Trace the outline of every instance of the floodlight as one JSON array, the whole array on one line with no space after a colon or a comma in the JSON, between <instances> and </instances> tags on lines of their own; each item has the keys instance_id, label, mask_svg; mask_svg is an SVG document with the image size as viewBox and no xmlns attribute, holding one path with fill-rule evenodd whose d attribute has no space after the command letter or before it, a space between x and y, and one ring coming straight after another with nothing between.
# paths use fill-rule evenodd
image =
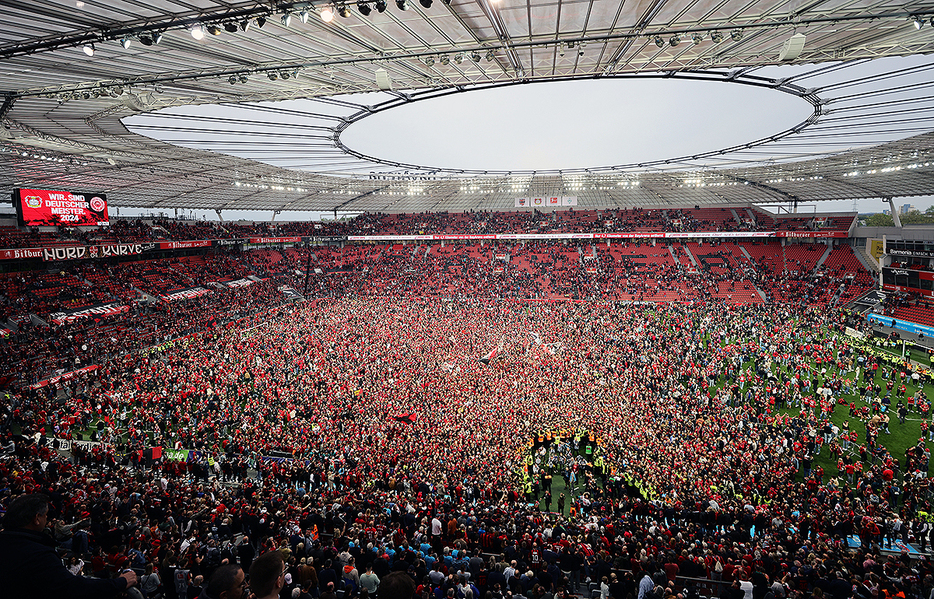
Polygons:
<instances>
[{"instance_id":1,"label":"floodlight","mask_svg":"<svg viewBox=\"0 0 934 599\"><path fill-rule=\"evenodd\" d=\"M202 40L204 36L204 30L200 24L196 24L191 27L190 32L191 36L196 40Z\"/></svg>"},{"instance_id":2,"label":"floodlight","mask_svg":"<svg viewBox=\"0 0 934 599\"><path fill-rule=\"evenodd\" d=\"M703 40L703 34L701 33L696 32L692 34L692 40L695 45L700 44Z\"/></svg>"},{"instance_id":3,"label":"floodlight","mask_svg":"<svg viewBox=\"0 0 934 599\"><path fill-rule=\"evenodd\" d=\"M368 2L363 2L358 5L358 11L364 16L369 16L372 10Z\"/></svg>"},{"instance_id":4,"label":"floodlight","mask_svg":"<svg viewBox=\"0 0 934 599\"><path fill-rule=\"evenodd\" d=\"M739 29L735 29L731 31L730 35L731 39L735 42L738 42L742 40L743 36L743 31Z\"/></svg>"},{"instance_id":5,"label":"floodlight","mask_svg":"<svg viewBox=\"0 0 934 599\"><path fill-rule=\"evenodd\" d=\"M434 0L419 0L420 5L424 8L426 9L430 9L432 5L433 1Z\"/></svg>"},{"instance_id":6,"label":"floodlight","mask_svg":"<svg viewBox=\"0 0 934 599\"><path fill-rule=\"evenodd\" d=\"M375 0L375 7L378 13L382 13L386 11L387 5L386 0Z\"/></svg>"},{"instance_id":7,"label":"floodlight","mask_svg":"<svg viewBox=\"0 0 934 599\"><path fill-rule=\"evenodd\" d=\"M337 10L338 14L343 18L349 18L351 14L350 9L344 4L339 4Z\"/></svg>"},{"instance_id":8,"label":"floodlight","mask_svg":"<svg viewBox=\"0 0 934 599\"><path fill-rule=\"evenodd\" d=\"M207 26L207 32L212 35L216 35L214 36L220 35L221 31L221 29L218 25L214 24L212 24Z\"/></svg>"},{"instance_id":9,"label":"floodlight","mask_svg":"<svg viewBox=\"0 0 934 599\"><path fill-rule=\"evenodd\" d=\"M711 32L711 41L716 44L720 43L723 39L723 35L721 32L715 30L715 31Z\"/></svg>"},{"instance_id":10,"label":"floodlight","mask_svg":"<svg viewBox=\"0 0 934 599\"><path fill-rule=\"evenodd\" d=\"M657 47L661 48L666 44L661 36L656 35L654 38L654 42Z\"/></svg>"},{"instance_id":11,"label":"floodlight","mask_svg":"<svg viewBox=\"0 0 934 599\"><path fill-rule=\"evenodd\" d=\"M679 35L675 34L676 35L672 35L669 39L669 44L671 47L675 47L680 44L681 39Z\"/></svg>"},{"instance_id":12,"label":"floodlight","mask_svg":"<svg viewBox=\"0 0 934 599\"><path fill-rule=\"evenodd\" d=\"M120 39L120 44L124 49L128 49L131 45L131 39L127 37Z\"/></svg>"},{"instance_id":13,"label":"floodlight","mask_svg":"<svg viewBox=\"0 0 934 599\"><path fill-rule=\"evenodd\" d=\"M282 24L286 27L288 28L290 26L291 20L291 13L287 12L282 15L281 20Z\"/></svg>"},{"instance_id":14,"label":"floodlight","mask_svg":"<svg viewBox=\"0 0 934 599\"><path fill-rule=\"evenodd\" d=\"M229 33L235 33L238 31L238 27L236 23L234 22L228 22L223 25L225 31Z\"/></svg>"},{"instance_id":15,"label":"floodlight","mask_svg":"<svg viewBox=\"0 0 934 599\"><path fill-rule=\"evenodd\" d=\"M95 49L95 47L93 43L88 43L90 44L85 44L83 47L83 51L86 55L90 57L94 55Z\"/></svg>"},{"instance_id":16,"label":"floodlight","mask_svg":"<svg viewBox=\"0 0 934 599\"><path fill-rule=\"evenodd\" d=\"M408 10L408 7L407 0L395 0L398 9L404 11Z\"/></svg>"}]
</instances>

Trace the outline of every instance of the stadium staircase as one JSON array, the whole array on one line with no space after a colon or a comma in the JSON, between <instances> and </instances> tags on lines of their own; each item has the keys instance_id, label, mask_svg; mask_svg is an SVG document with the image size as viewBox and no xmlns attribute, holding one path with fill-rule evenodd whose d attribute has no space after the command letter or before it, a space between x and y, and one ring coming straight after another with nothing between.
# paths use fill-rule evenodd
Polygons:
<instances>
[{"instance_id":1,"label":"stadium staircase","mask_svg":"<svg viewBox=\"0 0 934 599\"><path fill-rule=\"evenodd\" d=\"M820 258L815 264L815 268L821 267L826 260L830 255L832 251L832 247L828 246L825 250L823 254Z\"/></svg>"},{"instance_id":2,"label":"stadium staircase","mask_svg":"<svg viewBox=\"0 0 934 599\"><path fill-rule=\"evenodd\" d=\"M873 258L868 255L862 247L855 246L851 246L855 256L863 265L868 271L877 274L881 272L881 266Z\"/></svg>"}]
</instances>

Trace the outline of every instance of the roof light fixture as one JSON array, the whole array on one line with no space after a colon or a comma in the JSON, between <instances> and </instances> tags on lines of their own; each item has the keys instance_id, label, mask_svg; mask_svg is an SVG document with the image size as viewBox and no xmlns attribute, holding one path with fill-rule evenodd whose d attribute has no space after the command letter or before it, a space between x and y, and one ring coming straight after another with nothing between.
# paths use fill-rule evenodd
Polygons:
<instances>
[{"instance_id":1,"label":"roof light fixture","mask_svg":"<svg viewBox=\"0 0 934 599\"><path fill-rule=\"evenodd\" d=\"M191 27L190 32L191 36L196 40L202 40L204 37L204 30L200 24L195 24Z\"/></svg>"},{"instance_id":2,"label":"roof light fixture","mask_svg":"<svg viewBox=\"0 0 934 599\"><path fill-rule=\"evenodd\" d=\"M131 39L127 37L123 37L120 41L121 46L125 49L128 49L131 45Z\"/></svg>"},{"instance_id":3,"label":"roof light fixture","mask_svg":"<svg viewBox=\"0 0 934 599\"><path fill-rule=\"evenodd\" d=\"M330 6L326 6L321 9L320 16L322 20L327 23L331 22L333 20L334 14L333 10Z\"/></svg>"},{"instance_id":4,"label":"roof light fixture","mask_svg":"<svg viewBox=\"0 0 934 599\"><path fill-rule=\"evenodd\" d=\"M730 35L731 39L735 42L738 42L742 40L743 36L743 31L739 29L735 29L731 31Z\"/></svg>"},{"instance_id":5,"label":"roof light fixture","mask_svg":"<svg viewBox=\"0 0 934 599\"><path fill-rule=\"evenodd\" d=\"M303 9L299 14L299 18L302 23L303 24L307 24L309 18L309 14L307 10Z\"/></svg>"},{"instance_id":6,"label":"roof light fixture","mask_svg":"<svg viewBox=\"0 0 934 599\"><path fill-rule=\"evenodd\" d=\"M669 44L671 47L675 47L680 44L681 39L679 35L677 34L673 34L669 39Z\"/></svg>"},{"instance_id":7,"label":"roof light fixture","mask_svg":"<svg viewBox=\"0 0 934 599\"><path fill-rule=\"evenodd\" d=\"M482 57L479 52L475 51L473 51L470 56L471 60L475 63L479 63L481 61Z\"/></svg>"},{"instance_id":8,"label":"roof light fixture","mask_svg":"<svg viewBox=\"0 0 934 599\"><path fill-rule=\"evenodd\" d=\"M703 34L698 32L696 32L692 34L692 40L695 45L700 44L703 40Z\"/></svg>"},{"instance_id":9,"label":"roof light fixture","mask_svg":"<svg viewBox=\"0 0 934 599\"><path fill-rule=\"evenodd\" d=\"M244 84L248 82L248 78L247 74L243 73L239 75L238 79L239 83Z\"/></svg>"},{"instance_id":10,"label":"roof light fixture","mask_svg":"<svg viewBox=\"0 0 934 599\"><path fill-rule=\"evenodd\" d=\"M920 30L924 23L922 18L919 16L914 16L913 19L914 28Z\"/></svg>"},{"instance_id":11,"label":"roof light fixture","mask_svg":"<svg viewBox=\"0 0 934 599\"><path fill-rule=\"evenodd\" d=\"M426 9L430 9L432 5L433 1L434 0L419 0L420 5L424 8Z\"/></svg>"},{"instance_id":12,"label":"roof light fixture","mask_svg":"<svg viewBox=\"0 0 934 599\"><path fill-rule=\"evenodd\" d=\"M280 74L281 79L286 80L290 79L291 75L290 72L286 71L282 71Z\"/></svg>"},{"instance_id":13,"label":"roof light fixture","mask_svg":"<svg viewBox=\"0 0 934 599\"><path fill-rule=\"evenodd\" d=\"M435 62L435 58L433 56L429 56L424 59L424 62L427 67L431 67L433 66Z\"/></svg>"},{"instance_id":14,"label":"roof light fixture","mask_svg":"<svg viewBox=\"0 0 934 599\"><path fill-rule=\"evenodd\" d=\"M404 11L408 10L408 7L407 0L395 0L396 5L399 10Z\"/></svg>"},{"instance_id":15,"label":"roof light fixture","mask_svg":"<svg viewBox=\"0 0 934 599\"><path fill-rule=\"evenodd\" d=\"M85 44L83 47L83 51L87 56L91 57L93 56L95 51L95 47L93 43L88 43L90 44Z\"/></svg>"},{"instance_id":16,"label":"roof light fixture","mask_svg":"<svg viewBox=\"0 0 934 599\"><path fill-rule=\"evenodd\" d=\"M238 27L236 23L234 22L228 22L223 24L223 27L226 32L231 33L235 33L238 31Z\"/></svg>"},{"instance_id":17,"label":"roof light fixture","mask_svg":"<svg viewBox=\"0 0 934 599\"><path fill-rule=\"evenodd\" d=\"M245 32L244 33L248 31L251 25L251 21L249 19L245 19L240 22L239 27L241 32Z\"/></svg>"},{"instance_id":18,"label":"roof light fixture","mask_svg":"<svg viewBox=\"0 0 934 599\"><path fill-rule=\"evenodd\" d=\"M378 13L383 13L387 9L387 5L386 0L376 0L375 3L374 3Z\"/></svg>"},{"instance_id":19,"label":"roof light fixture","mask_svg":"<svg viewBox=\"0 0 934 599\"><path fill-rule=\"evenodd\" d=\"M231 85L235 85L237 83L238 79L236 75L230 75L229 79L228 77L228 81Z\"/></svg>"},{"instance_id":20,"label":"roof light fixture","mask_svg":"<svg viewBox=\"0 0 934 599\"><path fill-rule=\"evenodd\" d=\"M291 23L291 18L292 16L290 12L287 12L282 15L281 20L282 24L286 27L289 27Z\"/></svg>"},{"instance_id":21,"label":"roof light fixture","mask_svg":"<svg viewBox=\"0 0 934 599\"><path fill-rule=\"evenodd\" d=\"M439 61L441 65L445 66L449 65L450 61L450 57L449 56L445 54L440 57Z\"/></svg>"},{"instance_id":22,"label":"roof light fixture","mask_svg":"<svg viewBox=\"0 0 934 599\"><path fill-rule=\"evenodd\" d=\"M464 59L464 54L462 53L458 53L454 55L454 60L457 65L462 64L462 63Z\"/></svg>"},{"instance_id":23,"label":"roof light fixture","mask_svg":"<svg viewBox=\"0 0 934 599\"><path fill-rule=\"evenodd\" d=\"M150 35L146 34L138 34L137 38L141 44L148 47L153 45L153 39Z\"/></svg>"},{"instance_id":24,"label":"roof light fixture","mask_svg":"<svg viewBox=\"0 0 934 599\"><path fill-rule=\"evenodd\" d=\"M364 16L369 16L372 10L368 2L362 2L358 4L358 11Z\"/></svg>"},{"instance_id":25,"label":"roof light fixture","mask_svg":"<svg viewBox=\"0 0 934 599\"><path fill-rule=\"evenodd\" d=\"M662 37L658 35L654 36L654 41L655 45L659 48L662 48L665 44L665 43Z\"/></svg>"},{"instance_id":26,"label":"roof light fixture","mask_svg":"<svg viewBox=\"0 0 934 599\"><path fill-rule=\"evenodd\" d=\"M492 50L488 50L486 54L486 58L487 62L492 62L494 58L494 54Z\"/></svg>"},{"instance_id":27,"label":"roof light fixture","mask_svg":"<svg viewBox=\"0 0 934 599\"><path fill-rule=\"evenodd\" d=\"M214 24L212 24L207 26L207 32L214 36L220 35L221 31L221 29L218 25Z\"/></svg>"},{"instance_id":28,"label":"roof light fixture","mask_svg":"<svg viewBox=\"0 0 934 599\"><path fill-rule=\"evenodd\" d=\"M713 32L712 30L710 37L712 42L716 44L719 44L723 39L723 35L721 32L714 30Z\"/></svg>"},{"instance_id":29,"label":"roof light fixture","mask_svg":"<svg viewBox=\"0 0 934 599\"><path fill-rule=\"evenodd\" d=\"M338 5L337 10L338 14L343 18L349 18L351 15L351 10L343 3Z\"/></svg>"},{"instance_id":30,"label":"roof light fixture","mask_svg":"<svg viewBox=\"0 0 934 599\"><path fill-rule=\"evenodd\" d=\"M262 16L257 17L255 22L258 28L262 28L266 23L267 20L266 17L261 15Z\"/></svg>"},{"instance_id":31,"label":"roof light fixture","mask_svg":"<svg viewBox=\"0 0 934 599\"><path fill-rule=\"evenodd\" d=\"M278 78L278 73L274 71L270 71L267 75L268 79L272 81L276 81Z\"/></svg>"}]
</instances>

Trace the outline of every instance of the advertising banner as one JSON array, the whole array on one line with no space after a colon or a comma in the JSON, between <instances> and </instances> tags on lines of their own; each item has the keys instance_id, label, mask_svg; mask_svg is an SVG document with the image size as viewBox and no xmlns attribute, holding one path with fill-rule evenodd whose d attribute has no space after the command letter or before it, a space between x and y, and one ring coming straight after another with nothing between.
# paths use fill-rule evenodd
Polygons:
<instances>
[{"instance_id":1,"label":"advertising banner","mask_svg":"<svg viewBox=\"0 0 934 599\"><path fill-rule=\"evenodd\" d=\"M242 278L237 280L228 282L225 284L229 287L233 288L242 287L246 287L251 285L256 282L246 278Z\"/></svg>"},{"instance_id":2,"label":"advertising banner","mask_svg":"<svg viewBox=\"0 0 934 599\"><path fill-rule=\"evenodd\" d=\"M105 195L100 193L74 192L30 189L13 189L13 202L20 226L104 226L109 225L108 207Z\"/></svg>"},{"instance_id":3,"label":"advertising banner","mask_svg":"<svg viewBox=\"0 0 934 599\"><path fill-rule=\"evenodd\" d=\"M160 249L181 249L203 247L211 247L212 241L210 240L194 240L190 241L182 241L160 242L159 245Z\"/></svg>"},{"instance_id":4,"label":"advertising banner","mask_svg":"<svg viewBox=\"0 0 934 599\"><path fill-rule=\"evenodd\" d=\"M20 248L18 249L8 249L0 250L0 260L20 259L39 258L43 257L43 252L41 248Z\"/></svg>"},{"instance_id":5,"label":"advertising banner","mask_svg":"<svg viewBox=\"0 0 934 599\"><path fill-rule=\"evenodd\" d=\"M29 386L28 389L37 389L67 381L80 375L92 372L100 368L98 365L91 365L86 367L44 380L38 382Z\"/></svg>"},{"instance_id":6,"label":"advertising banner","mask_svg":"<svg viewBox=\"0 0 934 599\"><path fill-rule=\"evenodd\" d=\"M179 290L158 296L166 302L190 299L211 293L209 292L211 291L203 287L198 286Z\"/></svg>"},{"instance_id":7,"label":"advertising banner","mask_svg":"<svg viewBox=\"0 0 934 599\"><path fill-rule=\"evenodd\" d=\"M106 317L129 312L129 306L115 302L113 303L101 304L73 310L58 312L50 314L49 320L56 324L63 324L94 316L99 316Z\"/></svg>"},{"instance_id":8,"label":"advertising banner","mask_svg":"<svg viewBox=\"0 0 934 599\"><path fill-rule=\"evenodd\" d=\"M877 323L881 325L899 330L916 334L923 334L926 338L934 337L934 327L910 322L874 313L867 314L867 320L871 323Z\"/></svg>"},{"instance_id":9,"label":"advertising banner","mask_svg":"<svg viewBox=\"0 0 934 599\"><path fill-rule=\"evenodd\" d=\"M248 243L259 244L282 243L298 243L302 241L302 237L264 237L250 238Z\"/></svg>"}]
</instances>

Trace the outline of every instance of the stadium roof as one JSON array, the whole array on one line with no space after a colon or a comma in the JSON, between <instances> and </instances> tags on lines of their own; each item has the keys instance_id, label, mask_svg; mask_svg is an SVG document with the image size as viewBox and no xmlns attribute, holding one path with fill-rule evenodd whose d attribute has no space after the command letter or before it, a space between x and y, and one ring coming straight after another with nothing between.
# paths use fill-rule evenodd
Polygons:
<instances>
[{"instance_id":1,"label":"stadium roof","mask_svg":"<svg viewBox=\"0 0 934 599\"><path fill-rule=\"evenodd\" d=\"M105 191L113 205L163 208L378 211L398 212L513 208L514 197L574 195L580 207L766 203L925 195L934 193L934 57L934 3L879 0L783 2L777 0L672 2L668 1L520 0L396 0L347 3L132 0L2 0L5 26L0 31L0 78L4 95L0 111L0 186ZM474 171L388 161L365 155L342 143L341 131L361 118L426 97L527 82L628 77L687 79L754 85L792 94L811 105L809 118L775 135L703 154L659 160L550 171ZM267 130L286 111L271 102L302 99L302 126L284 135L303 136L303 170L285 168L242 147L233 155L158 141L137 132L156 128L166 109L188 115L170 125L175 130L220 137ZM246 120L194 117L185 107L208 105L238 106ZM788 76L775 65L801 65Z\"/></svg>"}]
</instances>

